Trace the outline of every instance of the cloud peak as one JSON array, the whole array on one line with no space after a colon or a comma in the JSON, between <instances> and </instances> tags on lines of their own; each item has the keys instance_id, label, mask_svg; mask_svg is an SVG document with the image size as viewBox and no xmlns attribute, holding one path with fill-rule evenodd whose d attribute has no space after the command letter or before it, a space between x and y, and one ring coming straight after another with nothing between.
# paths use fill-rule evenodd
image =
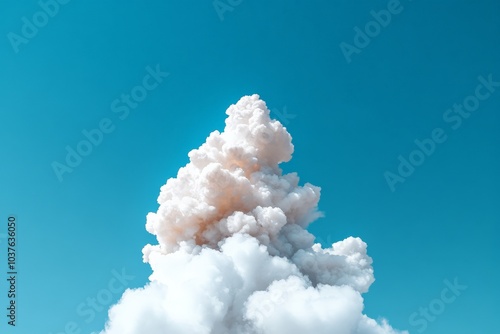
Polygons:
<instances>
[{"instance_id":1,"label":"cloud peak","mask_svg":"<svg viewBox=\"0 0 500 334\"><path fill-rule=\"evenodd\" d=\"M306 230L307 226L322 214L317 209L321 189L308 183L300 187L297 173L283 174L279 164L290 160L294 149L290 135L280 122L270 119L269 109L257 94L243 97L228 109L224 132L213 131L201 147L188 153L191 161L161 187L158 211L147 215L146 230L156 236L159 245L146 245L143 250L144 260L150 264L153 272L148 283L144 288L126 291L119 303L110 309L108 322L102 334L158 334L162 333L245 334L267 333L384 334L400 333L383 321L379 323L362 314L363 300L361 294L367 292L374 279L371 259L366 252L367 245L361 239L350 237L325 249L314 243L314 236Z\"/></svg>"}]
</instances>

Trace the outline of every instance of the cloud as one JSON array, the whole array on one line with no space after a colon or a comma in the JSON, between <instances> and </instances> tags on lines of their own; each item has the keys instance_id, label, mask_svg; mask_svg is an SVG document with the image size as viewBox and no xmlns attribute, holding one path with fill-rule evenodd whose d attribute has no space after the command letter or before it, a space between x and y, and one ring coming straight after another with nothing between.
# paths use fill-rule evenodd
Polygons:
<instances>
[{"instance_id":1,"label":"cloud","mask_svg":"<svg viewBox=\"0 0 500 334\"><path fill-rule=\"evenodd\" d=\"M300 187L297 173L283 175L279 163L290 161L293 151L290 135L280 122L270 119L268 108L258 95L242 97L238 103L229 107L224 132L212 132L204 144L189 153L190 162L179 170L176 178L171 178L161 187L158 212L147 214L146 229L157 237L158 245L146 245L143 250L144 261L149 263L153 271L148 284L143 288L126 291L119 302L109 310L109 320L101 334L268 334L322 333L335 334L387 334L406 333L395 330L384 320L378 322L364 315L362 293L367 292L374 279L371 259L366 252L367 245L361 239L350 237L325 249L314 243L314 236L307 231L307 226L321 215L317 208L321 189L308 183Z\"/></svg>"}]
</instances>

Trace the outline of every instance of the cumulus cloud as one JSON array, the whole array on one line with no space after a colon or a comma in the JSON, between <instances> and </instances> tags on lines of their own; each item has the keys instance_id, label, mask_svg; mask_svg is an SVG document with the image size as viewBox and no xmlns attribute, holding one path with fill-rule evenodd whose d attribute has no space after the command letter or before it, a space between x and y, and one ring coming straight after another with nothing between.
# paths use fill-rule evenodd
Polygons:
<instances>
[{"instance_id":1,"label":"cumulus cloud","mask_svg":"<svg viewBox=\"0 0 500 334\"><path fill-rule=\"evenodd\" d=\"M149 283L143 288L126 291L119 302L109 310L109 320L101 334L295 334L313 333L344 334L385 334L408 333L395 330L384 320L378 322L363 314L363 293L367 292L374 279L371 259L366 252L367 245L361 239L350 237L323 250L320 244L314 244L314 236L307 231L307 226L321 215L317 208L321 189L308 183L299 186L299 178L296 173L284 174L278 164L290 161L293 151L290 135L280 122L270 119L269 110L257 94L244 97L228 108L224 132L214 131L199 148L189 152L190 162L179 170L176 178L171 178L161 187L157 212L147 214L146 230L157 237L158 245L146 245L143 250L144 261L151 265L152 272Z\"/></svg>"}]
</instances>

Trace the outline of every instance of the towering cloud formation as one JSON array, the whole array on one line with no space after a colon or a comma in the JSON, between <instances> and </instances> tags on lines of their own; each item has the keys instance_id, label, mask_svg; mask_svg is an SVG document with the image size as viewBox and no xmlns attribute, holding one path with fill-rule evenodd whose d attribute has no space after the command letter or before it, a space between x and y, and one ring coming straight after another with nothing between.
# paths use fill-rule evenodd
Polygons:
<instances>
[{"instance_id":1,"label":"towering cloud formation","mask_svg":"<svg viewBox=\"0 0 500 334\"><path fill-rule=\"evenodd\" d=\"M147 215L146 229L157 237L158 245L148 245L143 248L144 261L149 262L153 271L149 283L144 288L126 291L118 304L110 308L108 324L102 334L306 334L388 334L402 333L392 329L384 320L380 323L362 314L363 302L362 293L367 292L374 279L371 259L366 252L367 245L360 239L351 237L323 249L305 228L320 215L317 209L321 189L308 183L299 187L299 177L294 173L283 175L278 163L290 161L293 150L290 135L278 121L270 119L268 108L258 95L242 97L236 105L229 106L224 132L213 131L202 146L189 153L190 163L180 169L176 178L171 178L161 188L158 211Z\"/></svg>"}]
</instances>

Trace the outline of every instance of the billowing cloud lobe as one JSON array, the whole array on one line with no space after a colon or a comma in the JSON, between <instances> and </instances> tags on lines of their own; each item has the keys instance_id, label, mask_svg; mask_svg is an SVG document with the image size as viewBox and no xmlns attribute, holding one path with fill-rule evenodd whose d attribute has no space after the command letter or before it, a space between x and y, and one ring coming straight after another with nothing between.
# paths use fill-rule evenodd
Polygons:
<instances>
[{"instance_id":1,"label":"billowing cloud lobe","mask_svg":"<svg viewBox=\"0 0 500 334\"><path fill-rule=\"evenodd\" d=\"M157 237L158 245L146 245L143 250L144 260L150 264L153 272L147 285L143 288L126 291L119 302L110 309L108 322L102 334L298 334L312 333L339 334L385 334L406 333L395 330L384 320L378 322L364 315L362 293L367 292L374 279L371 259L366 252L367 245L361 239L350 237L323 250L320 244L314 244L314 236L306 230L307 226L321 215L317 208L321 189L308 183L300 187L297 173L283 174L278 165L291 159L293 148L290 135L280 122L270 119L269 110L258 95L242 97L238 103L229 107L224 132L212 132L204 144L189 153L190 162L179 170L176 178L171 178L161 187L158 212L147 215L146 229Z\"/></svg>"}]
</instances>

